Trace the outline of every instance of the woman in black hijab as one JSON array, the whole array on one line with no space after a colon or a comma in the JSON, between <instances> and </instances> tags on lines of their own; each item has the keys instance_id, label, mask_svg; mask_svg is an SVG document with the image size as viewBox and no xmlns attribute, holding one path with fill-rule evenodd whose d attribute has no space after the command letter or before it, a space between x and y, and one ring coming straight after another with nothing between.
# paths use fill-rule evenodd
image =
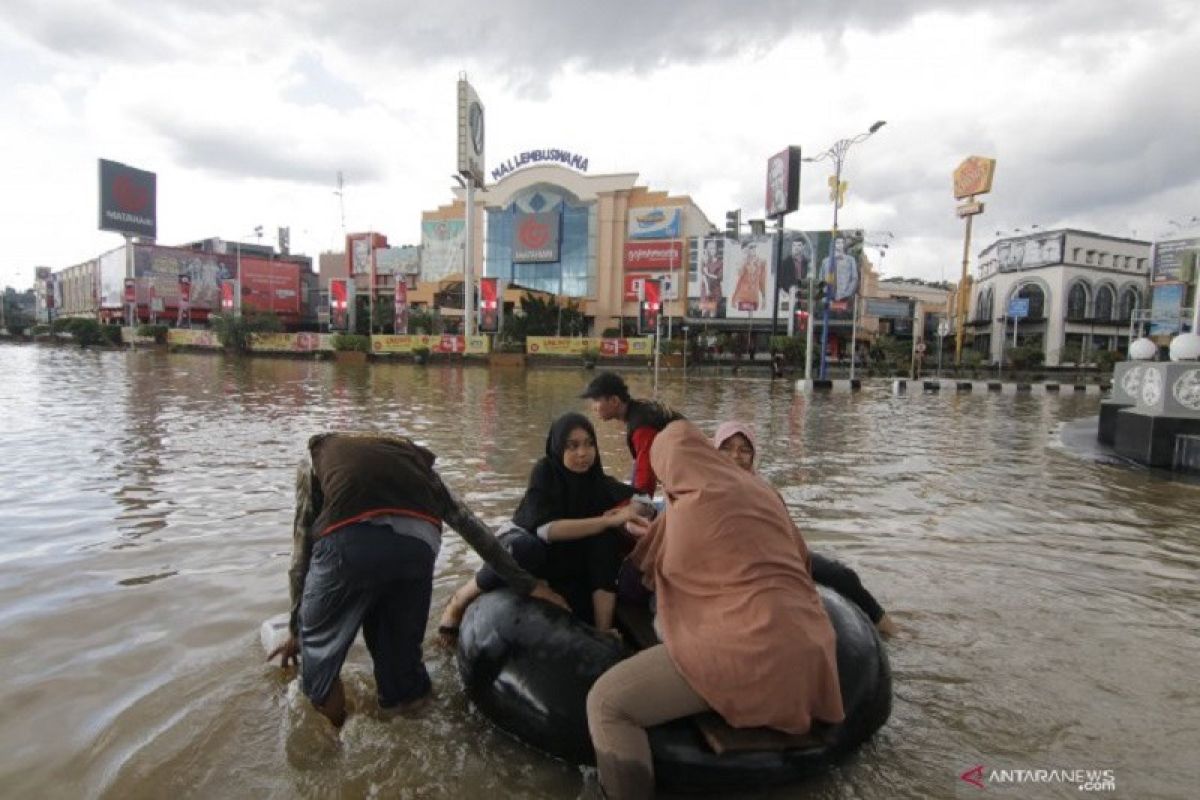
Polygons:
<instances>
[{"instance_id":1,"label":"woman in black hijab","mask_svg":"<svg viewBox=\"0 0 1200 800\"><path fill-rule=\"evenodd\" d=\"M628 502L634 493L633 488L604 474L593 425L585 416L573 412L562 415L552 424L547 438L545 455L534 465L526 491L507 529L501 532L500 540L523 568L544 579L567 600L576 616L603 631L612 629L616 578L621 558L619 552L619 530L639 513L638 506ZM486 564L473 578L457 590L442 615L438 632L445 640L454 637L466 608L481 593L505 586L504 581Z\"/></svg>"}]
</instances>

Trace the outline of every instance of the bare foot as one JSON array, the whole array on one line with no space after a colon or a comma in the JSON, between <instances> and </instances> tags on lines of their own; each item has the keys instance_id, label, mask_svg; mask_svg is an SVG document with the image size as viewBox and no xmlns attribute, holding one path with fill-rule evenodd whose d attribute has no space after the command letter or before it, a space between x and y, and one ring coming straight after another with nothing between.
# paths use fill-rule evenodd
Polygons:
<instances>
[{"instance_id":1,"label":"bare foot","mask_svg":"<svg viewBox=\"0 0 1200 800\"><path fill-rule=\"evenodd\" d=\"M877 630L885 637L890 638L898 633L899 627L889 615L885 613L876 624Z\"/></svg>"}]
</instances>

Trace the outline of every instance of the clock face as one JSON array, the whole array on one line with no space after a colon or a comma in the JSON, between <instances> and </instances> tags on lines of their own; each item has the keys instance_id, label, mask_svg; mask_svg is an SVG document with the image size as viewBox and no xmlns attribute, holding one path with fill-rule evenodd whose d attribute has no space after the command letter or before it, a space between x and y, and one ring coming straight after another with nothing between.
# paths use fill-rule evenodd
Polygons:
<instances>
[{"instance_id":1,"label":"clock face","mask_svg":"<svg viewBox=\"0 0 1200 800\"><path fill-rule=\"evenodd\" d=\"M1163 392L1163 379L1160 371L1153 369L1147 369L1145 375L1141 392L1142 402L1147 405L1155 405L1161 400Z\"/></svg>"},{"instance_id":2,"label":"clock face","mask_svg":"<svg viewBox=\"0 0 1200 800\"><path fill-rule=\"evenodd\" d=\"M1182 374L1176 381L1173 387L1173 394L1176 401L1181 405L1190 410L1200 412L1200 369L1192 369Z\"/></svg>"},{"instance_id":3,"label":"clock face","mask_svg":"<svg viewBox=\"0 0 1200 800\"><path fill-rule=\"evenodd\" d=\"M1133 397L1137 396L1143 377L1144 368L1139 366L1129 368L1122 379L1122 387L1126 395Z\"/></svg>"},{"instance_id":4,"label":"clock face","mask_svg":"<svg viewBox=\"0 0 1200 800\"><path fill-rule=\"evenodd\" d=\"M470 107L469 112L469 121L470 135L473 151L476 156L482 155L484 148L484 115L482 106L477 102L473 102Z\"/></svg>"}]
</instances>

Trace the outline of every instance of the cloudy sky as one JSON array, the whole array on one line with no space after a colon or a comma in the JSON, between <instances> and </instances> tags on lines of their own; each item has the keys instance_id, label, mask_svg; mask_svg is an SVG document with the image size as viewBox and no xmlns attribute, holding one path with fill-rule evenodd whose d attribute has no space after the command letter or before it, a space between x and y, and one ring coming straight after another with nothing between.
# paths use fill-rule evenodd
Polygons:
<instances>
[{"instance_id":1,"label":"cloudy sky","mask_svg":"<svg viewBox=\"0 0 1200 800\"><path fill-rule=\"evenodd\" d=\"M338 247L342 226L335 186L337 171L345 173L345 225L350 230L379 229L396 245L419 241L419 212L449 201L455 157L455 79L466 70L487 108L489 162L532 148L556 147L587 155L590 173L637 172L642 185L691 196L719 227L728 208L761 216L766 157L792 143L811 156L883 119L888 125L849 153L845 175L850 185L841 225L895 236L882 266L885 274L953 280L961 267L962 223L955 216L949 174L964 157L978 153L998 159L994 190L976 227L976 251L1001 231L1068 226L1123 236L1153 237L1200 212L1200 11L1194 2L1090 0L997 0L984 4L929 0L808 0L562 3L531 0L396 2L392 0L0 0L0 136L7 186L0 196L0 284L31 285L34 265L69 266L120 244L119 235L97 231L97 158L113 159L158 172L159 242L174 243L212 236L249 239L254 226L291 226L293 249L311 254ZM788 218L790 227L823 228L831 223L826 164L805 164L801 210Z\"/></svg>"}]
</instances>

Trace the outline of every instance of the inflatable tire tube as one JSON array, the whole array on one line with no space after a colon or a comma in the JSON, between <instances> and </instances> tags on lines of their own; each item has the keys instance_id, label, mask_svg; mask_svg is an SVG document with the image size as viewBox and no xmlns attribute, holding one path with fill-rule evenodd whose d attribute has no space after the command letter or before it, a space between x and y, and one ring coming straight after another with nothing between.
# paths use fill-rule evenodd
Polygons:
<instances>
[{"instance_id":1,"label":"inflatable tire tube","mask_svg":"<svg viewBox=\"0 0 1200 800\"><path fill-rule=\"evenodd\" d=\"M503 590L485 594L470 607L461 626L458 648L458 666L468 695L485 716L505 732L542 751L574 763L595 763L587 726L586 695L600 674L630 653L621 644L578 621L562 609ZM829 732L823 745L800 749L714 754L688 718L649 729L658 788L675 792L725 792L783 785L824 771L853 752L885 723L891 712L891 675L886 653L874 627L860 609L830 588L817 586L837 635L837 657L845 720Z\"/></svg>"}]
</instances>

